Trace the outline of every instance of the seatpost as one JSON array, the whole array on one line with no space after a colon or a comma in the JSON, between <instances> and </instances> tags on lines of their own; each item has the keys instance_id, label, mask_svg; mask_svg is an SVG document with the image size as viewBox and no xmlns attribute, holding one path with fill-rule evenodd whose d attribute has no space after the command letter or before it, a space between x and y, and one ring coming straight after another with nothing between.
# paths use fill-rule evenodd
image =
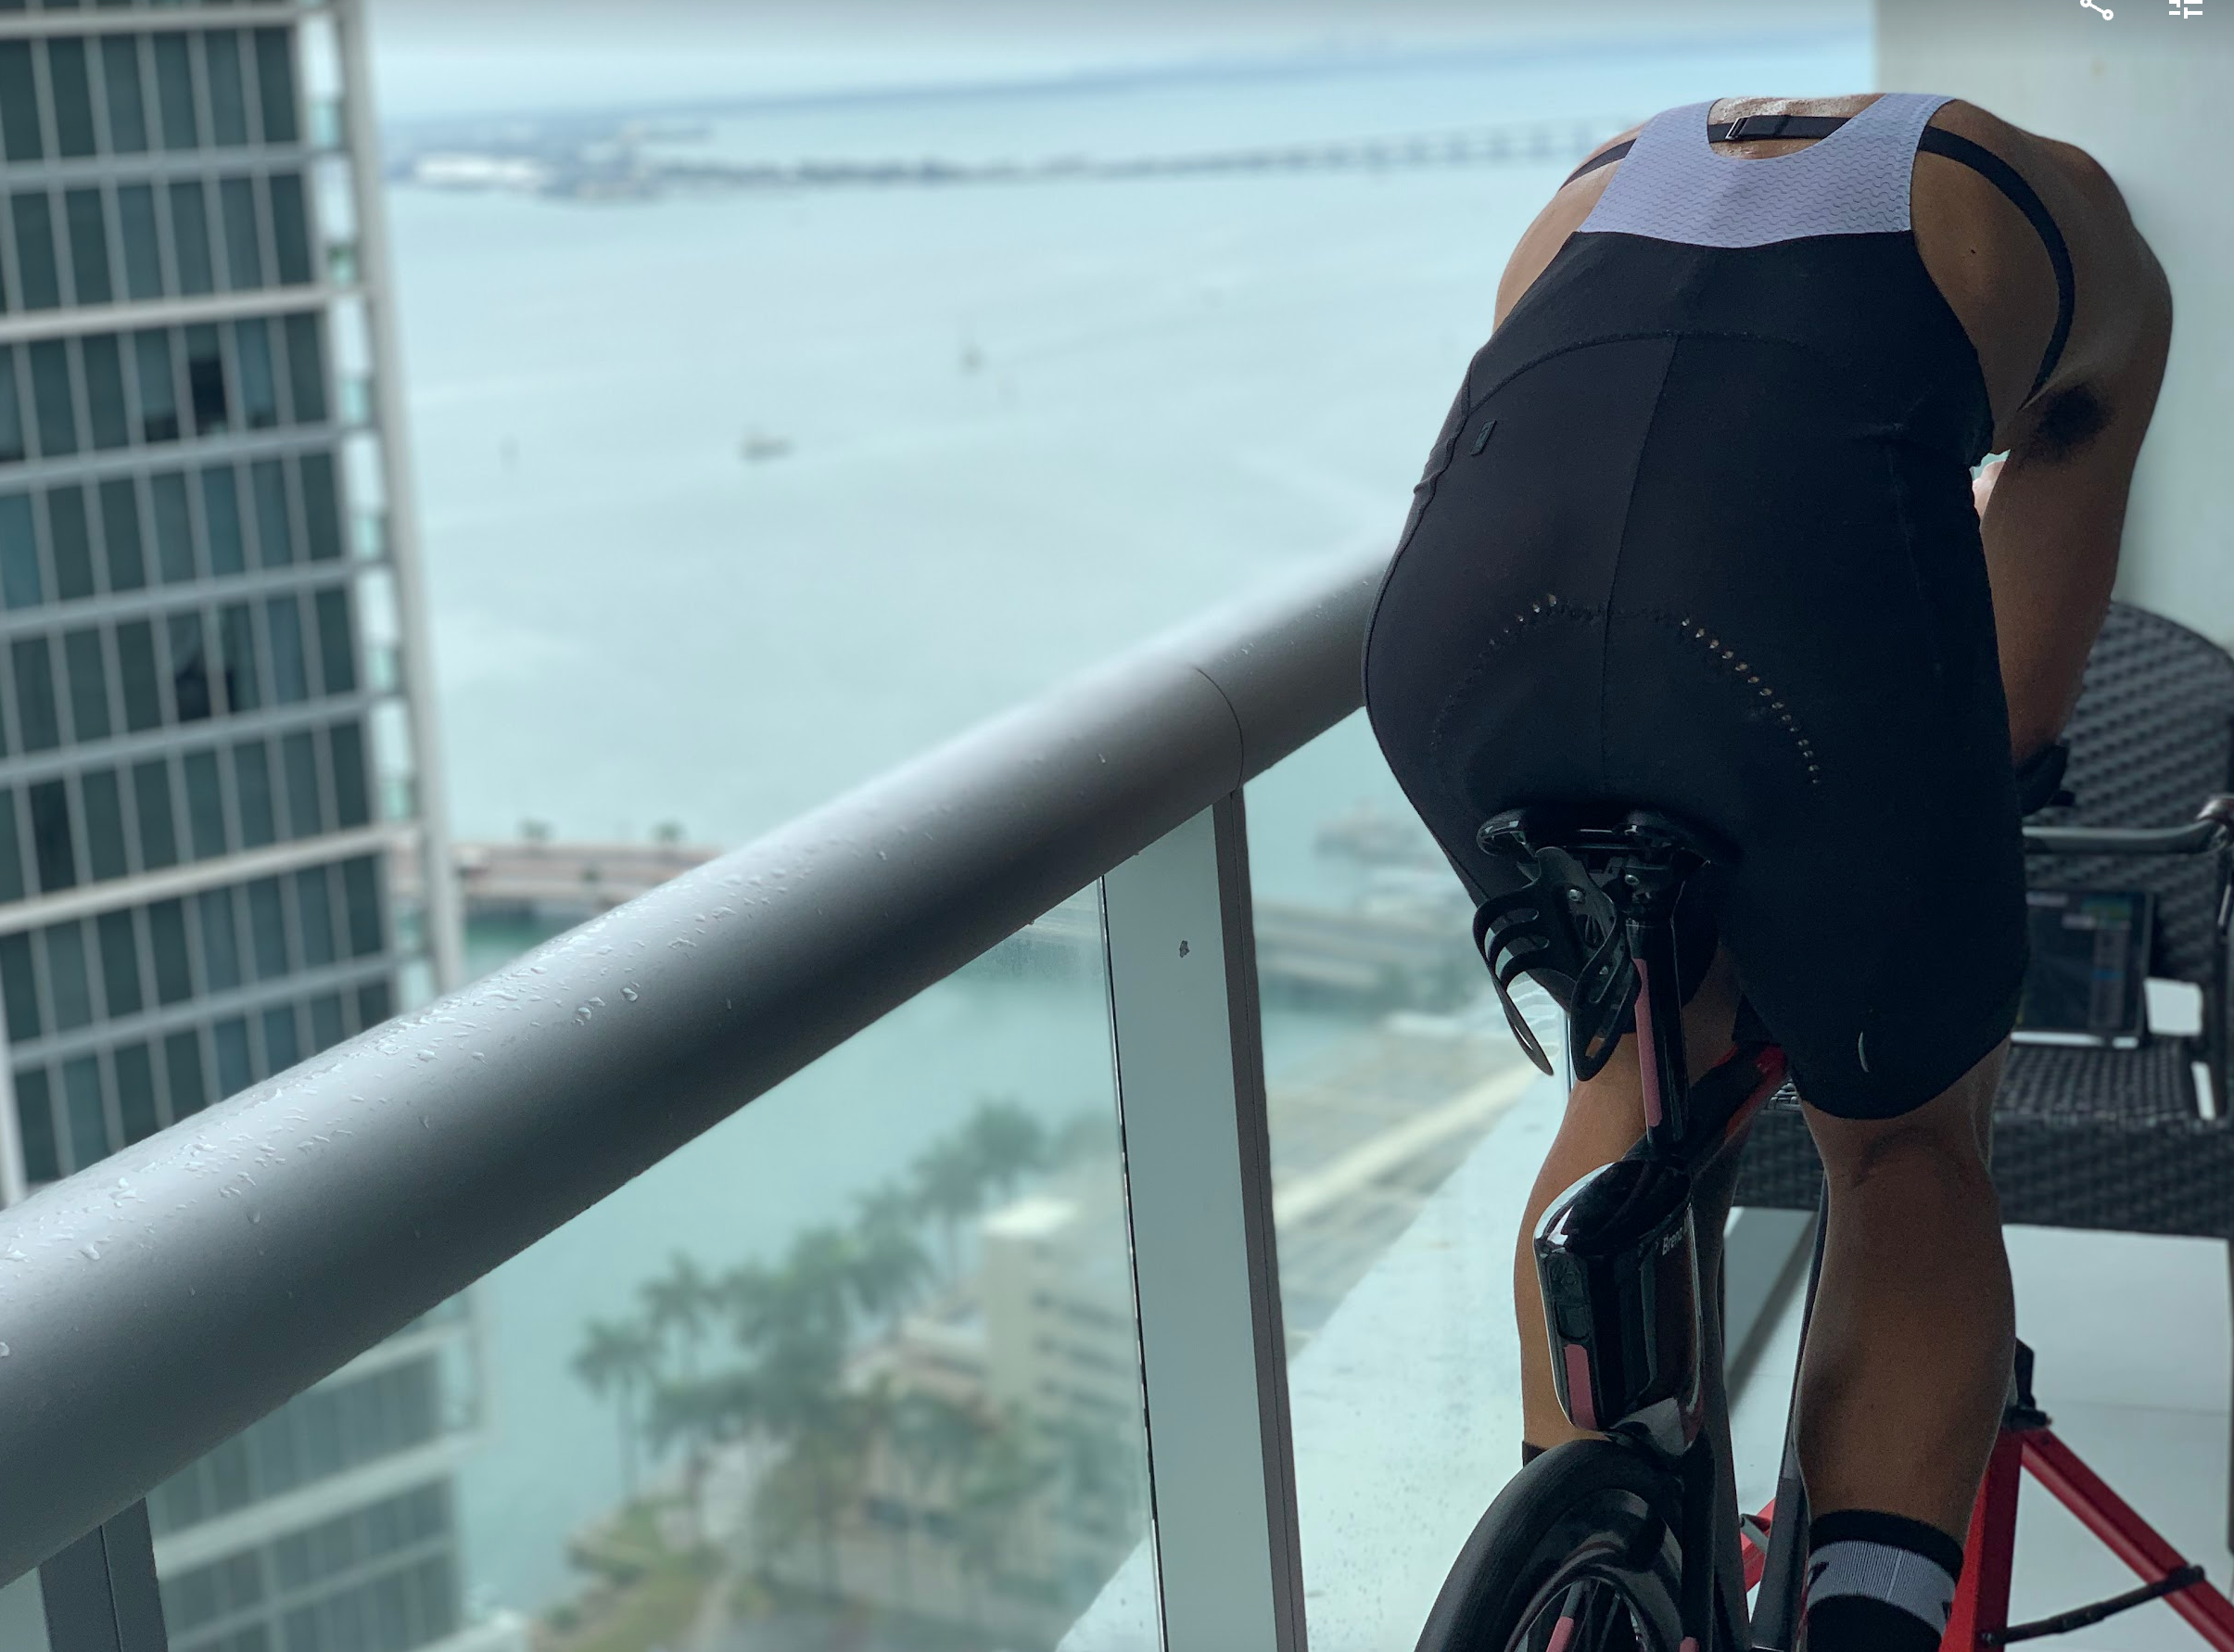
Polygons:
<instances>
[{"instance_id":1,"label":"seatpost","mask_svg":"<svg viewBox=\"0 0 2234 1652\"><path fill-rule=\"evenodd\" d=\"M1688 1124L1688 1084L1672 920L1673 893L1678 878L1672 866L1633 859L1620 873L1628 898L1626 924L1631 959L1638 975L1637 1027L1647 1140L1655 1151L1674 1159L1685 1140Z\"/></svg>"}]
</instances>

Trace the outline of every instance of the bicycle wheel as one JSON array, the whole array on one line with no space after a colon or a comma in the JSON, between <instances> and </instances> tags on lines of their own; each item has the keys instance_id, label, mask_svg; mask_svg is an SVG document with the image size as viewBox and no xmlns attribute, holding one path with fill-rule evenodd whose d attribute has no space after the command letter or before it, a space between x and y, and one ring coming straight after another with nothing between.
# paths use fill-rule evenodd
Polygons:
<instances>
[{"instance_id":1,"label":"bicycle wheel","mask_svg":"<svg viewBox=\"0 0 2234 1652\"><path fill-rule=\"evenodd\" d=\"M1633 1448L1609 1440L1583 1440L1550 1450L1517 1475L1479 1519L1445 1582L1417 1644L1417 1652L1679 1652L1682 1558L1675 1532L1662 1512L1678 1506L1673 1479Z\"/></svg>"}]
</instances>

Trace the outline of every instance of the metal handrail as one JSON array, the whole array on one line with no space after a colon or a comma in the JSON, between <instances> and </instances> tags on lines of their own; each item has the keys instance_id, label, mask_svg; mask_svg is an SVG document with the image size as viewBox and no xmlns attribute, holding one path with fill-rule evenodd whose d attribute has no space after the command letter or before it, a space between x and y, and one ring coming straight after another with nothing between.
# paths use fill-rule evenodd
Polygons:
<instances>
[{"instance_id":1,"label":"metal handrail","mask_svg":"<svg viewBox=\"0 0 2234 1652\"><path fill-rule=\"evenodd\" d=\"M0 1213L0 1582L19 1576L248 1424L447 1298L1326 730L1360 705L1362 639L1385 554L1325 564L1123 656L552 942L488 978L287 1071Z\"/></svg>"}]
</instances>

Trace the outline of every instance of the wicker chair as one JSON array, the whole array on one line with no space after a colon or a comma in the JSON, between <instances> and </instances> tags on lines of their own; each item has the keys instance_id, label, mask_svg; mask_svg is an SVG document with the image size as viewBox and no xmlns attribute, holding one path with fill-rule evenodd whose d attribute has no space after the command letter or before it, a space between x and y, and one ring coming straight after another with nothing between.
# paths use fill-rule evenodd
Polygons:
<instances>
[{"instance_id":1,"label":"wicker chair","mask_svg":"<svg viewBox=\"0 0 2234 1652\"><path fill-rule=\"evenodd\" d=\"M1993 1168L2008 1222L2219 1239L2234 1246L2234 1101L2228 1095L2228 826L2234 819L2234 658L2200 635L2147 611L2114 604L2089 658L2080 700L2066 736L2072 747L2064 784L2077 801L2041 811L2026 824L2034 887L2148 889L2156 898L2150 975L2195 983L2204 998L2200 1036L2149 1036L2136 1050L2014 1046L1997 1101ZM1739 1202L1813 1210L1821 1169L1794 1098L1787 1094L1758 1122L1740 1177ZM2234 1547L2234 1463L2229 1466L2228 1543Z\"/></svg>"}]
</instances>

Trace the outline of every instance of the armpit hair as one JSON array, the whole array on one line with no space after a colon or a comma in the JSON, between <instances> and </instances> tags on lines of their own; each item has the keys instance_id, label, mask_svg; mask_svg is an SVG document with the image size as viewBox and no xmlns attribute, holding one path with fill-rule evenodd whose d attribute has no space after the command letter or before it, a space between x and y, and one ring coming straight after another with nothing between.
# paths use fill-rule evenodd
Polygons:
<instances>
[{"instance_id":1,"label":"armpit hair","mask_svg":"<svg viewBox=\"0 0 2234 1652\"><path fill-rule=\"evenodd\" d=\"M2054 394L2043 408L2035 433L2039 456L2051 462L2071 456L2088 445L2110 422L2110 407L2094 388L2085 384Z\"/></svg>"}]
</instances>

